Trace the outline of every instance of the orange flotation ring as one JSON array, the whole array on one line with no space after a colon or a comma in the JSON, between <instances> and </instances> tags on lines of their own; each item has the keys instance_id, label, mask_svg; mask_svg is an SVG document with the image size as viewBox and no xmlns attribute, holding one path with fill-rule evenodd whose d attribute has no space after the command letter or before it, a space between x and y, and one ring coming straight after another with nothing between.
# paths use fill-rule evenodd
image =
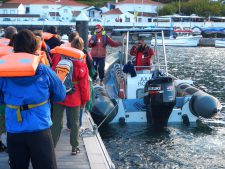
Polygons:
<instances>
[{"instance_id":1,"label":"orange flotation ring","mask_svg":"<svg viewBox=\"0 0 225 169\"><path fill-rule=\"evenodd\" d=\"M56 46L55 48L50 51L50 53L54 54L56 53L71 57L73 58L82 60L85 59L86 55L83 53L84 52L80 50L75 48L70 47Z\"/></svg>"},{"instance_id":2,"label":"orange flotation ring","mask_svg":"<svg viewBox=\"0 0 225 169\"><path fill-rule=\"evenodd\" d=\"M0 77L16 77L27 76L31 76L35 75L36 70L38 65L40 61L40 57L38 56L26 53L10 53L12 54L5 55L1 57L0 58Z\"/></svg>"},{"instance_id":3,"label":"orange flotation ring","mask_svg":"<svg viewBox=\"0 0 225 169\"><path fill-rule=\"evenodd\" d=\"M10 41L10 39L6 38L1 38L0 41L0 47L3 46L8 46L8 45Z\"/></svg>"},{"instance_id":4,"label":"orange flotation ring","mask_svg":"<svg viewBox=\"0 0 225 169\"><path fill-rule=\"evenodd\" d=\"M9 46L0 46L0 56L3 56L9 54L13 52L13 47Z\"/></svg>"}]
</instances>

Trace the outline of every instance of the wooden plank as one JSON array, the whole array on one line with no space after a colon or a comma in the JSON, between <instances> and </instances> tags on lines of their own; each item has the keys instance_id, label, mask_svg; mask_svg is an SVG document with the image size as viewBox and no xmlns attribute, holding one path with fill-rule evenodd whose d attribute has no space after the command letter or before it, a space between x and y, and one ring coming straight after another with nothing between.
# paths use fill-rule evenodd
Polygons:
<instances>
[{"instance_id":1,"label":"wooden plank","mask_svg":"<svg viewBox=\"0 0 225 169\"><path fill-rule=\"evenodd\" d=\"M64 121L63 119L64 124L59 141L57 145L55 150L58 169L106 169L113 168L112 165L108 165L111 163L111 159L105 159L108 158L102 151L102 146L99 140L99 134L95 135L89 135L84 137L80 137L79 140L80 145L79 145L81 152L76 155L77 156L72 156L71 153L72 148L70 144L70 131L66 128L65 123L66 125L66 119L64 115ZM0 153L0 169L10 169L8 163L8 154L4 152L5 153ZM89 114L84 113L83 118L83 127L92 130L92 127ZM31 164L30 167L32 169Z\"/></svg>"}]
</instances>

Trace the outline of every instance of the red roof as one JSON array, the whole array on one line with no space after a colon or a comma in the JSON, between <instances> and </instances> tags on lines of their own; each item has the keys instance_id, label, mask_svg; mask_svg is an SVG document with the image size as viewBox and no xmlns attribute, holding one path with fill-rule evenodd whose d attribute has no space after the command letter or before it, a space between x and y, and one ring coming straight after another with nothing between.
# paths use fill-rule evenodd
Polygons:
<instances>
[{"instance_id":1,"label":"red roof","mask_svg":"<svg viewBox=\"0 0 225 169\"><path fill-rule=\"evenodd\" d=\"M10 0L6 2L9 3L15 3L30 4L50 4L54 5L55 4L59 4L67 6L84 6L86 7L87 5L77 2L73 0Z\"/></svg>"},{"instance_id":2,"label":"red roof","mask_svg":"<svg viewBox=\"0 0 225 169\"><path fill-rule=\"evenodd\" d=\"M121 15L119 14L123 14L119 8L115 8L117 9L113 9L102 14L105 15L117 14Z\"/></svg>"},{"instance_id":3,"label":"red roof","mask_svg":"<svg viewBox=\"0 0 225 169\"><path fill-rule=\"evenodd\" d=\"M9 3L2 3L4 4L0 5L0 8L18 8L20 4L21 3L13 3L7 4Z\"/></svg>"},{"instance_id":4,"label":"red roof","mask_svg":"<svg viewBox=\"0 0 225 169\"><path fill-rule=\"evenodd\" d=\"M161 3L150 0L123 0L125 1L121 1L116 4L142 4L143 1L143 4L161 4Z\"/></svg>"}]
</instances>

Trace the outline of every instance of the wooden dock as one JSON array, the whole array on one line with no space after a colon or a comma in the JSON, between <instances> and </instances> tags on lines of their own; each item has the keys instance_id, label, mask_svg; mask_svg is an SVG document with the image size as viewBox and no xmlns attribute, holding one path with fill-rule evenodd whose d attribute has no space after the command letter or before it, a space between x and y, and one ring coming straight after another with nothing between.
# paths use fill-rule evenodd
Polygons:
<instances>
[{"instance_id":1,"label":"wooden dock","mask_svg":"<svg viewBox=\"0 0 225 169\"><path fill-rule=\"evenodd\" d=\"M115 168L107 152L100 136L99 133L94 130L93 129L93 121L89 113L84 113L83 118L83 127L87 130L85 130L80 134L82 134L80 138L80 146L81 152L75 156L71 156L71 148L69 136L69 130L67 130L65 126L66 122L64 117L64 127L61 134L59 141L55 150L58 169L113 169ZM6 153L0 153L0 169L10 169L9 165L8 164L8 154Z\"/></svg>"}]
</instances>

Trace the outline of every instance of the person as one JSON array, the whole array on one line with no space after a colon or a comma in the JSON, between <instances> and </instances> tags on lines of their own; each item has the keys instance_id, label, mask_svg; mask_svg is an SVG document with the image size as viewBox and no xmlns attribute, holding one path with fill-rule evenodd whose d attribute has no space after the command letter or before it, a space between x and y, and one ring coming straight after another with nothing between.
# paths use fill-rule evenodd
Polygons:
<instances>
[{"instance_id":1,"label":"person","mask_svg":"<svg viewBox=\"0 0 225 169\"><path fill-rule=\"evenodd\" d=\"M79 37L79 33L77 31L73 31L75 32L70 33L68 37L68 42L64 42L64 43L60 45L66 47L71 47L71 42L77 37Z\"/></svg>"},{"instance_id":2,"label":"person","mask_svg":"<svg viewBox=\"0 0 225 169\"><path fill-rule=\"evenodd\" d=\"M56 160L50 127L52 123L50 115L50 99L57 102L65 100L66 89L60 80L50 68L42 64L39 63L34 76L18 77L8 77L0 78L0 103L6 105L5 114L6 118L7 144L7 148L9 155L10 167L13 169L29 169L30 159L33 167L33 168L40 169L57 169ZM29 30L24 29L17 33L13 40L14 53L26 53L34 55L37 48L36 36Z\"/></svg>"},{"instance_id":3,"label":"person","mask_svg":"<svg viewBox=\"0 0 225 169\"><path fill-rule=\"evenodd\" d=\"M0 44L0 46L3 46L3 48L7 48L8 52L11 53L11 49L10 51L8 50L12 48L12 42L14 35L18 34L17 33L17 29L15 27L11 26L10 26L5 29L4 38L0 40L2 40L2 44ZM6 133L5 132L5 105L0 105L0 152L4 151L5 149L6 151L6 146L3 144L2 139L1 140L2 134ZM1 57L1 53L0 51L0 55ZM11 47L6 47L9 46Z\"/></svg>"},{"instance_id":4,"label":"person","mask_svg":"<svg viewBox=\"0 0 225 169\"><path fill-rule=\"evenodd\" d=\"M106 32L103 27L99 24L97 24L96 27L94 34L95 35L92 35L88 42L88 47L92 48L91 50L91 54L93 58L96 71L96 74L93 79L95 82L99 74L100 82L101 87L103 84L105 63L106 53L106 47L108 44L112 47L117 47L122 45L122 43L120 42L113 41L110 37L106 35Z\"/></svg>"},{"instance_id":5,"label":"person","mask_svg":"<svg viewBox=\"0 0 225 169\"><path fill-rule=\"evenodd\" d=\"M85 109L88 111L91 111L92 109L92 105L94 97L94 93L93 86L92 78L94 77L95 73L95 71L92 58L88 52L84 49L84 42L82 38L81 37L77 37L72 41L71 46L75 48L83 51L86 55L86 62L89 72L89 78L90 90L89 88L90 92L90 99L87 103L84 110L84 108L81 108L80 112L79 125L81 129L82 126L82 116Z\"/></svg>"},{"instance_id":6,"label":"person","mask_svg":"<svg viewBox=\"0 0 225 169\"><path fill-rule=\"evenodd\" d=\"M90 98L89 84L88 77L88 69L86 63L78 60L77 59L67 58L72 61L73 65L72 82L73 80L74 87L75 89L73 93L69 94L66 95L66 98L64 102L58 102L53 104L53 111L52 115L53 125L51 128L54 143L55 147L57 143L58 142L63 125L62 122L64 110L66 109L70 126L71 127L70 134L70 143L72 147L72 155L75 155L80 152L79 145L79 115L81 106L83 108L89 100ZM57 53L53 54L53 64L52 69L55 70L57 65L59 62L65 56L58 54L60 53Z\"/></svg>"},{"instance_id":7,"label":"person","mask_svg":"<svg viewBox=\"0 0 225 169\"><path fill-rule=\"evenodd\" d=\"M9 26L5 29L4 34L4 38L0 39L0 46L12 46L12 40L15 34L17 34L17 29L16 28L12 26Z\"/></svg>"},{"instance_id":8,"label":"person","mask_svg":"<svg viewBox=\"0 0 225 169\"><path fill-rule=\"evenodd\" d=\"M130 55L134 56L136 57L135 62L135 66L137 66L136 70L149 69L146 66L150 66L151 66L152 62L152 59L155 54L154 50L149 47L145 42L144 39L140 38L138 44L133 46L130 51ZM146 67L144 68L140 67L142 66L144 66Z\"/></svg>"},{"instance_id":9,"label":"person","mask_svg":"<svg viewBox=\"0 0 225 169\"><path fill-rule=\"evenodd\" d=\"M50 66L51 66L52 62L52 60L50 56L50 49L48 45L44 42L44 39L42 30L36 30L33 32L36 36L37 42L37 49L36 54L41 56L42 57L41 59L43 64Z\"/></svg>"},{"instance_id":10,"label":"person","mask_svg":"<svg viewBox=\"0 0 225 169\"><path fill-rule=\"evenodd\" d=\"M49 47L51 49L55 48L56 46L60 46L61 44L61 42L59 38L58 39L57 31L57 27L55 26L51 26L47 29L46 33L47 32L51 34L51 36L47 38L44 38L46 43Z\"/></svg>"}]
</instances>

